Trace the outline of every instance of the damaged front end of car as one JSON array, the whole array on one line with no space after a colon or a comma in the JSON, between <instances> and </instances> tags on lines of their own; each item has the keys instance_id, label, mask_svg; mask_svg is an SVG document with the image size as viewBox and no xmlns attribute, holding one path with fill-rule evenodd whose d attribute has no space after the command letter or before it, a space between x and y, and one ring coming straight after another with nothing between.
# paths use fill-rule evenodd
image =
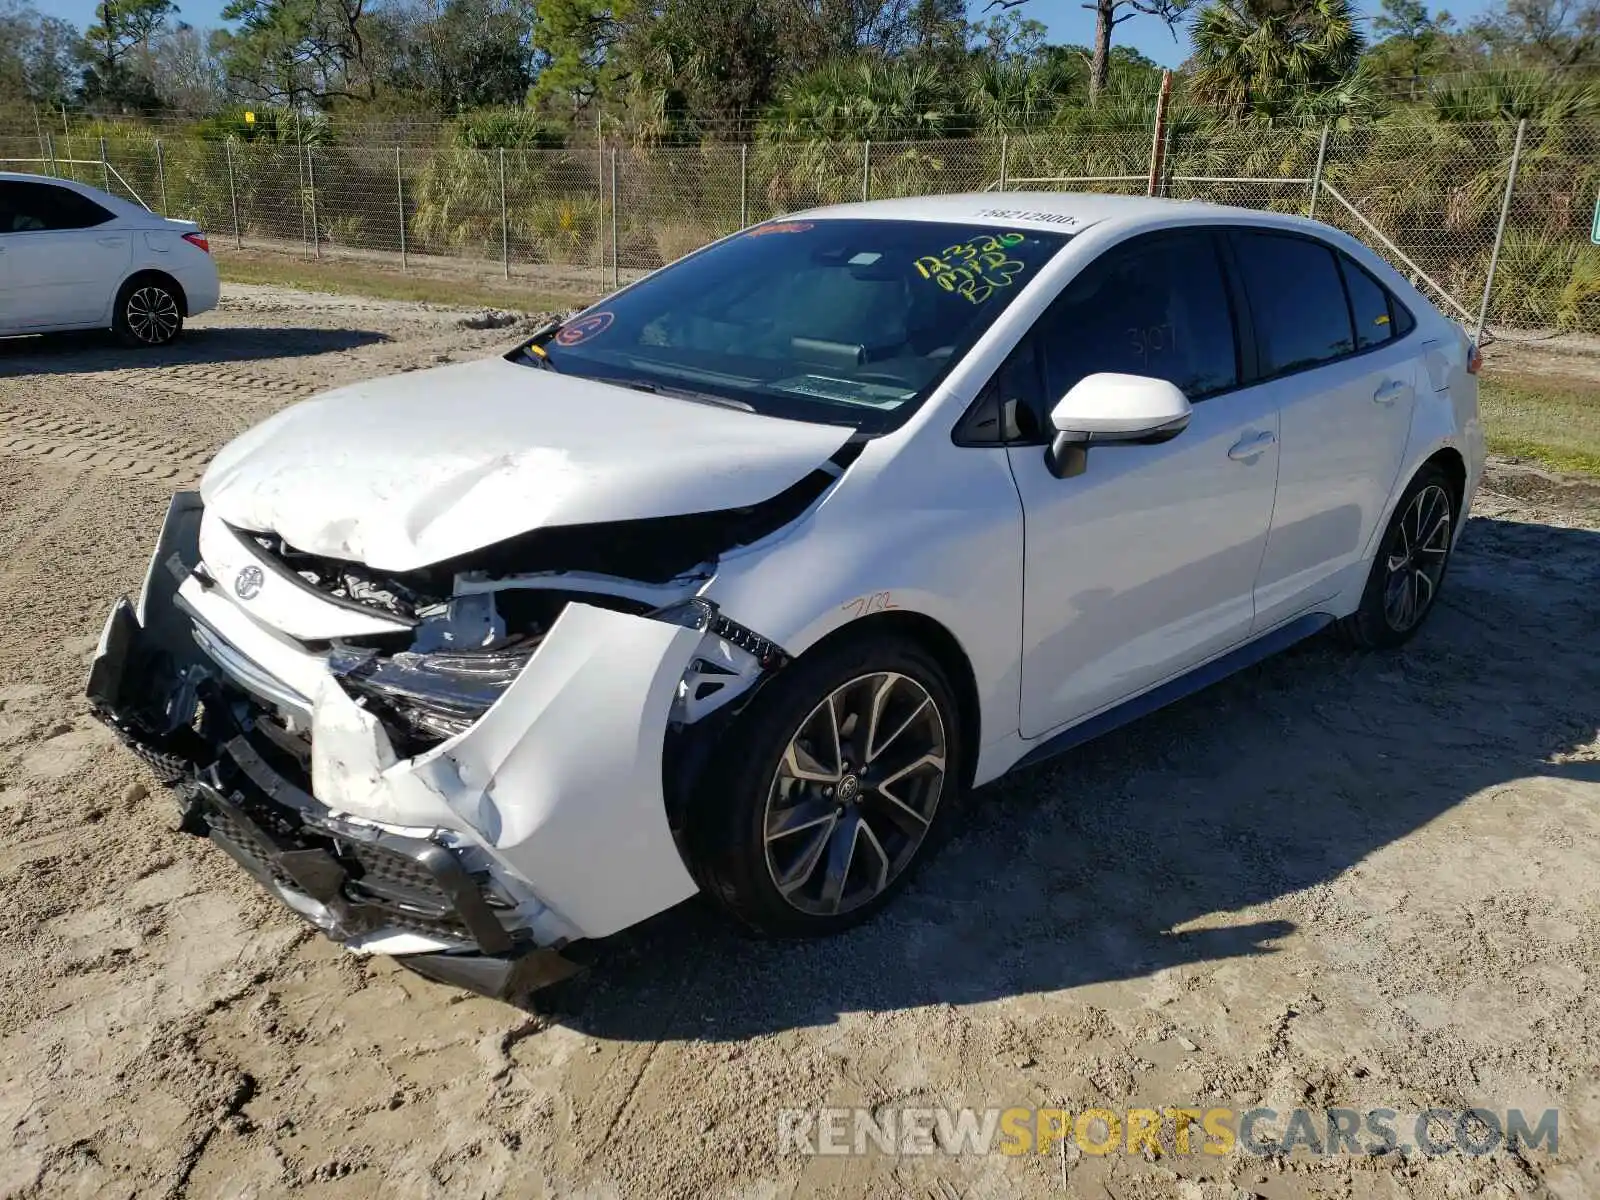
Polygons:
<instances>
[{"instance_id":1,"label":"damaged front end of car","mask_svg":"<svg viewBox=\"0 0 1600 1200\"><path fill-rule=\"evenodd\" d=\"M532 531L489 548L418 570L389 572L296 551L274 533L233 528L191 492L174 496L140 596L118 600L106 624L86 688L95 713L173 790L183 830L212 839L284 903L353 952L391 954L422 975L501 998L555 982L578 969L562 951L578 940L609 935L688 897L697 889L682 850L689 795L735 715L788 659L784 649L727 617L704 594L721 554L779 532L820 500L849 463L854 447L770 501L741 510Z\"/></svg>"}]
</instances>

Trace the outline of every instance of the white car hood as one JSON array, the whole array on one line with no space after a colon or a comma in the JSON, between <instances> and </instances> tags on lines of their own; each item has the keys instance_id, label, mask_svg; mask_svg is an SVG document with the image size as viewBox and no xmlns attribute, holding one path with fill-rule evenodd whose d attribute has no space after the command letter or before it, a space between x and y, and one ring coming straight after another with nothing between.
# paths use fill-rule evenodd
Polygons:
<instances>
[{"instance_id":1,"label":"white car hood","mask_svg":"<svg viewBox=\"0 0 1600 1200\"><path fill-rule=\"evenodd\" d=\"M748 506L773 497L824 463L851 436L848 428L787 420L570 377L497 358L365 382L324 394L280 412L222 448L206 472L200 488L206 506L234 527L277 534L303 552L365 563L378 569L405 571L444 560L537 528L677 515Z\"/></svg>"}]
</instances>

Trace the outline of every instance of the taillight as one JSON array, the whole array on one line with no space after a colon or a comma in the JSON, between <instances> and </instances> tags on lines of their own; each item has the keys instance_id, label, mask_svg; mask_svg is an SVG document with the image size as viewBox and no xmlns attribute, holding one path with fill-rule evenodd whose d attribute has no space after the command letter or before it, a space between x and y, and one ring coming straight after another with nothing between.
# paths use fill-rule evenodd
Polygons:
<instances>
[{"instance_id":1,"label":"taillight","mask_svg":"<svg viewBox=\"0 0 1600 1200\"><path fill-rule=\"evenodd\" d=\"M1467 362L1467 370L1469 374L1477 374L1482 366L1482 354L1477 344L1469 344L1469 350Z\"/></svg>"},{"instance_id":2,"label":"taillight","mask_svg":"<svg viewBox=\"0 0 1600 1200\"><path fill-rule=\"evenodd\" d=\"M209 253L209 244L207 239L202 233L196 232L182 234L182 239L205 252Z\"/></svg>"}]
</instances>

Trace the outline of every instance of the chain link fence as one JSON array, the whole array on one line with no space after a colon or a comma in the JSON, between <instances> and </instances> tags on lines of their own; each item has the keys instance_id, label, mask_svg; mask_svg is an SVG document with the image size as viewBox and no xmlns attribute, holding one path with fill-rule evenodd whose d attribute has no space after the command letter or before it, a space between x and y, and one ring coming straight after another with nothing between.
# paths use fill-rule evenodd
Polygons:
<instances>
[{"instance_id":1,"label":"chain link fence","mask_svg":"<svg viewBox=\"0 0 1600 1200\"><path fill-rule=\"evenodd\" d=\"M111 140L64 136L0 138L0 167L79 179L201 224L217 248L275 251L328 260L365 260L399 269L497 273L540 293L585 297L636 277L748 224L816 205L863 199L988 190L1047 189L1157 195L1316 216L1364 240L1468 326L1600 332L1600 252L1587 235L1600 176L1600 131L1589 125L1454 124L1405 116L1357 131L1220 129L1177 111L1157 138L1149 127L1023 132L976 139L863 142L786 141L643 148L621 144L547 150L203 140L129 131Z\"/></svg>"}]
</instances>

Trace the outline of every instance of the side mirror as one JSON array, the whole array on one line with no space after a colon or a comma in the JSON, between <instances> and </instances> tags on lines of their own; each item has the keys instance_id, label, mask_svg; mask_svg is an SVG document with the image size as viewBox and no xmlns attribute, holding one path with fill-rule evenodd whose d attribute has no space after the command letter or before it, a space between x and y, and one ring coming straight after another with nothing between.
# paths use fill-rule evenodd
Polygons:
<instances>
[{"instance_id":1,"label":"side mirror","mask_svg":"<svg viewBox=\"0 0 1600 1200\"><path fill-rule=\"evenodd\" d=\"M1087 376L1072 387L1050 413L1055 432L1047 453L1047 463L1055 477L1066 478L1080 474L1086 469L1087 451L1092 444L1158 444L1177 436L1188 426L1192 409L1184 394L1169 381L1143 376L1112 373L1099 373Z\"/></svg>"}]
</instances>

